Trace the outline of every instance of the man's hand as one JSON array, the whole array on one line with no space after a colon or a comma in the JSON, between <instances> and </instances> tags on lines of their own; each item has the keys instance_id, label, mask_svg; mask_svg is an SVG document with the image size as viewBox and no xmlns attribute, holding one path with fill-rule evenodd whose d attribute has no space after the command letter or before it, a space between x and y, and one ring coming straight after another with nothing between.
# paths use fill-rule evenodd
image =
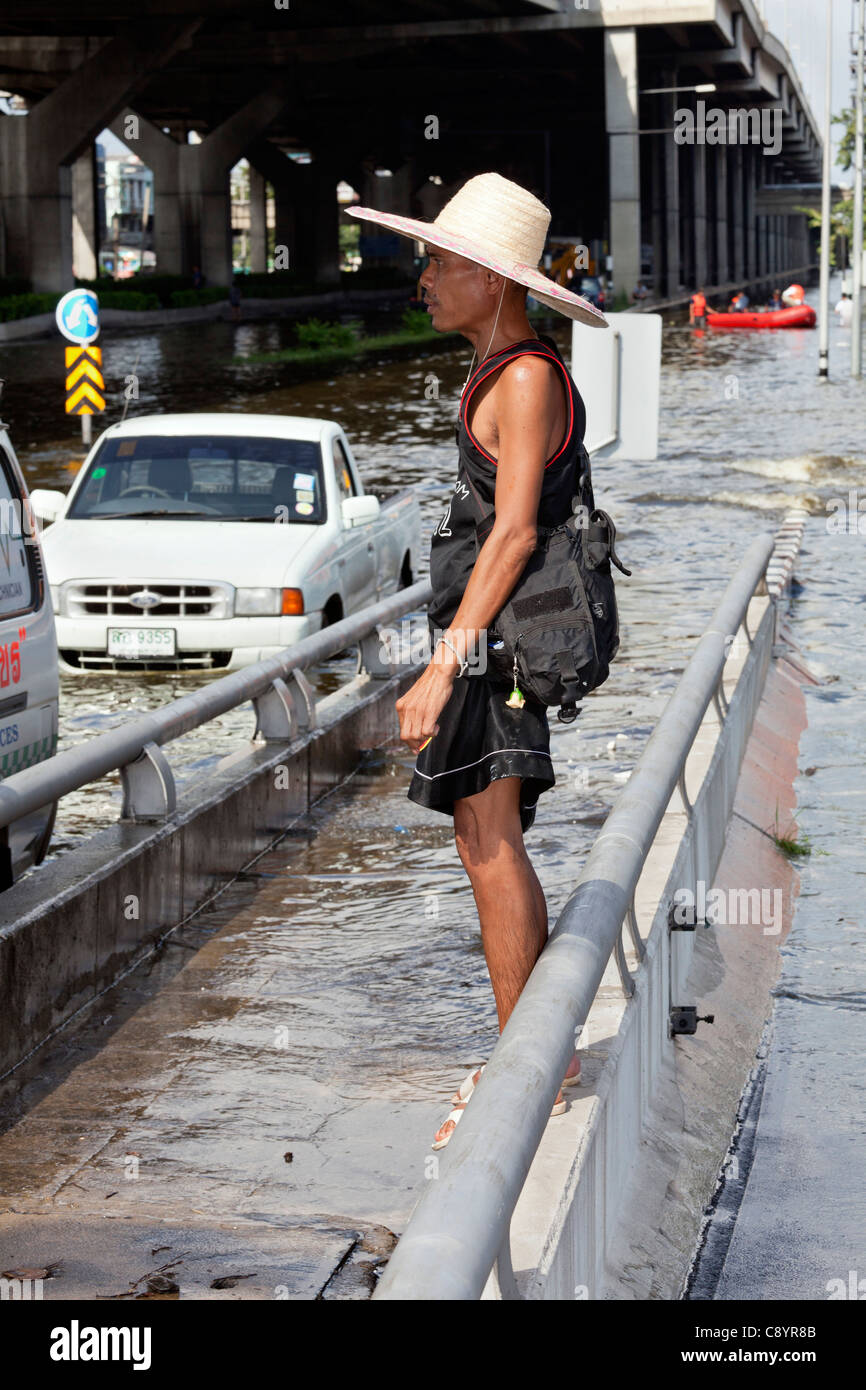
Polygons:
<instances>
[{"instance_id":1,"label":"man's hand","mask_svg":"<svg viewBox=\"0 0 866 1390\"><path fill-rule=\"evenodd\" d=\"M444 664L437 660L431 662L413 686L396 703L400 724L400 737L416 755L424 743L439 730L438 717L450 698L458 667L456 661L452 664Z\"/></svg>"}]
</instances>

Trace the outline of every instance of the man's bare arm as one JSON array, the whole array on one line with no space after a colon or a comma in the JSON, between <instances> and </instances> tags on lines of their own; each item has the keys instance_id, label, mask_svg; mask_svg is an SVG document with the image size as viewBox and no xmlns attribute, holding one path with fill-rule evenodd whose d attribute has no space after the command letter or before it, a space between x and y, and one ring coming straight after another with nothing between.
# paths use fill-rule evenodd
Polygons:
<instances>
[{"instance_id":1,"label":"man's bare arm","mask_svg":"<svg viewBox=\"0 0 866 1390\"><path fill-rule=\"evenodd\" d=\"M477 558L462 600L449 630L471 647L507 601L535 547L537 537L536 522L552 425L562 393L553 368L544 360L520 358L503 371L496 388L495 417L499 440L497 476L495 490L495 522Z\"/></svg>"},{"instance_id":2,"label":"man's bare arm","mask_svg":"<svg viewBox=\"0 0 866 1390\"><path fill-rule=\"evenodd\" d=\"M546 460L561 389L548 362L523 358L503 369L495 389L495 421L499 439L494 524L480 551L460 605L447 633L461 656L473 650L513 590L536 544L536 522ZM449 697L460 666L457 658L444 643L417 682L397 704L402 738L414 752L439 729L436 722Z\"/></svg>"}]
</instances>

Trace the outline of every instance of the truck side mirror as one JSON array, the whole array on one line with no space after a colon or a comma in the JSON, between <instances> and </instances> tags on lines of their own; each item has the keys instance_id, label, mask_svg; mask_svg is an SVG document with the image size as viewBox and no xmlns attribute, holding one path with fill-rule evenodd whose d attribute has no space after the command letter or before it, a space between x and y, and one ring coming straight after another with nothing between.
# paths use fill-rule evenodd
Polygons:
<instances>
[{"instance_id":1,"label":"truck side mirror","mask_svg":"<svg viewBox=\"0 0 866 1390\"><path fill-rule=\"evenodd\" d=\"M343 499L341 506L341 512L344 525L351 527L366 524L376 519L380 511L380 504L378 498L372 495L364 495L359 497L351 497Z\"/></svg>"},{"instance_id":2,"label":"truck side mirror","mask_svg":"<svg viewBox=\"0 0 866 1390\"><path fill-rule=\"evenodd\" d=\"M46 524L52 523L61 515L65 508L67 499L65 494L58 490L36 488L30 494L30 502L33 512L39 520Z\"/></svg>"}]
</instances>

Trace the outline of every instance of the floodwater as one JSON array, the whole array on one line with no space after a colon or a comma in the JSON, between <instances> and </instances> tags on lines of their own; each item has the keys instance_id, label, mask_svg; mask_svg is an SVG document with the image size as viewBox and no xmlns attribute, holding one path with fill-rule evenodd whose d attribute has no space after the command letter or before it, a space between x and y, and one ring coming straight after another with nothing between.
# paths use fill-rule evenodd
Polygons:
<instances>
[{"instance_id":1,"label":"floodwater","mask_svg":"<svg viewBox=\"0 0 866 1390\"><path fill-rule=\"evenodd\" d=\"M577 732L557 731L556 750L578 767L575 804L585 804L588 775L603 801L629 767L747 541L773 525L793 501L821 511L827 498L858 483L863 445L862 392L847 376L844 360L848 334L833 325L834 379L822 390L815 385L816 332L699 333L673 323L665 328L659 461L650 463L597 464L596 493L619 525L623 557L635 575L619 582L623 644L614 679L592 702ZM381 363L333 379L283 386L284 367L234 363L234 358L279 347L287 338L287 323L226 323L107 337L103 343L105 377L110 390L106 424L121 418L126 377L136 376L140 399L127 404L129 415L196 408L334 417L343 425L355 449L366 487L384 495L411 484L419 490L426 543L445 505L455 466L453 424L470 354L461 350L423 357L415 362ZM53 340L15 345L2 353L3 411L30 486L67 487L83 456L76 423L62 414L60 344ZM60 732L61 749L184 693L209 676L148 675L134 678L92 674L63 678ZM253 732L253 710L247 705L178 741L168 751L179 779L201 773ZM64 798L58 817L53 853L61 853L116 817L121 802L118 777ZM345 658L313 673L321 691L331 690L354 672L354 660ZM568 325L549 323L568 353ZM596 710L600 717L599 749L592 746ZM439 399L429 399L432 373Z\"/></svg>"},{"instance_id":2,"label":"floodwater","mask_svg":"<svg viewBox=\"0 0 866 1390\"><path fill-rule=\"evenodd\" d=\"M257 867L258 878L225 891L216 910L103 1001L36 1073L22 1068L20 1143L27 1150L27 1125L93 1137L76 1157L72 1143L36 1172L7 1152L16 1211L77 1210L96 1219L128 1151L140 1156L147 1181L113 1200L130 1221L187 1220L191 1192L213 1219L308 1226L314 1249L348 1250L346 1231L372 1223L402 1230L426 1170L421 1166L453 1085L495 1042L495 1021L471 893L460 870L447 817L421 811L405 799L413 759L397 744L382 751ZM680 324L665 325L659 461L596 464L595 497L618 522L620 553L634 577L617 579L623 648L607 685L591 698L575 726L551 725L556 788L543 796L527 843L556 919L581 863L748 543L797 503L810 509L796 614L816 651L821 673L844 678L809 697L822 704L805 760L823 770L803 787L804 825L832 854L809 862L801 915L787 947L786 976L803 1009L845 1027L864 998L862 975L844 979L863 931L850 917L853 877L832 879L834 863L857 875L855 851L836 854L838 824L862 839L855 735L857 670L842 667L859 635L863 537L827 543L826 509L866 482L864 388L848 377L848 333L833 324L830 384L817 384L817 332L698 333ZM454 416L470 353L449 352L412 363L379 364L333 380L286 387L275 367L232 367L231 353L278 344L281 325L218 325L105 340L105 372L115 382L134 370L142 383L136 411L213 408L334 416L346 427L368 487L382 493L415 484L428 538L454 479ZM5 414L31 485L58 485L81 452L60 410L60 347L39 342L7 352ZM63 747L192 688L197 679L64 678L61 717ZM184 776L196 775L252 732L252 712L241 710L166 750ZM57 850L72 847L118 813L118 790L105 782L61 804ZM297 1296L326 1285L298 1256ZM269 1277L231 1296L270 1297L280 1278ZM324 687L347 677L350 662L318 674ZM106 1095L84 1079L87 1070L112 1082ZM427 399L430 372L439 379L438 399ZM204 1297L207 1285L192 1280L187 1291Z\"/></svg>"}]
</instances>

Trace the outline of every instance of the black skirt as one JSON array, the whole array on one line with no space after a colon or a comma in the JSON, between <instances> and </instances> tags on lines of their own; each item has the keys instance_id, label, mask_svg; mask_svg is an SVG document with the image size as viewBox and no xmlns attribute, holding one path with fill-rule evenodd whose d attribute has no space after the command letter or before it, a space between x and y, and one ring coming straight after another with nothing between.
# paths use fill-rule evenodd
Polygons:
<instances>
[{"instance_id":1,"label":"black skirt","mask_svg":"<svg viewBox=\"0 0 866 1390\"><path fill-rule=\"evenodd\" d=\"M546 707L527 698L522 709L509 709L506 703L511 688L481 676L457 678L448 702L439 717L439 732L418 756L408 794L410 799L428 808L453 815L455 801L481 792L494 780L516 776L521 778L520 816L524 832L533 824L538 796L556 783L549 748L549 730Z\"/></svg>"}]
</instances>

